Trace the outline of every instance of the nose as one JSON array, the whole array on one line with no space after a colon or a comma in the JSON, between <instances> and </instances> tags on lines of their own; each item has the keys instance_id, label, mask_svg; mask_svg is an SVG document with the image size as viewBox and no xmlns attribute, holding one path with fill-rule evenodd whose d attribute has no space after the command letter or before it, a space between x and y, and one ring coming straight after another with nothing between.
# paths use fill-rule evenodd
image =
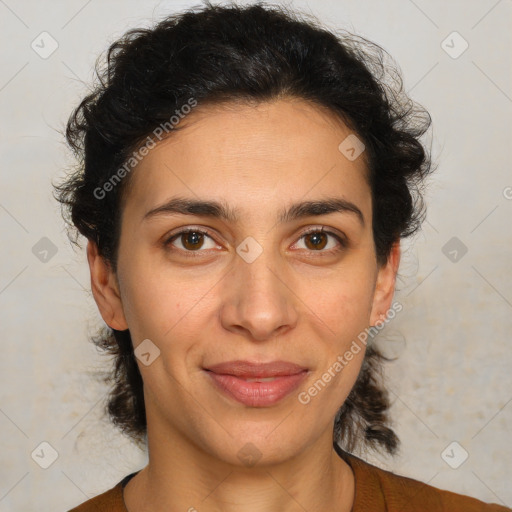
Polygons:
<instances>
[{"instance_id":1,"label":"nose","mask_svg":"<svg viewBox=\"0 0 512 512\"><path fill-rule=\"evenodd\" d=\"M284 264L270 251L263 251L256 259L250 263L237 256L233 269L224 281L223 299L220 316L223 328L242 335L255 341L262 341L273 338L295 327L298 319L297 303L298 299L293 292L293 279L291 274Z\"/></svg>"}]
</instances>

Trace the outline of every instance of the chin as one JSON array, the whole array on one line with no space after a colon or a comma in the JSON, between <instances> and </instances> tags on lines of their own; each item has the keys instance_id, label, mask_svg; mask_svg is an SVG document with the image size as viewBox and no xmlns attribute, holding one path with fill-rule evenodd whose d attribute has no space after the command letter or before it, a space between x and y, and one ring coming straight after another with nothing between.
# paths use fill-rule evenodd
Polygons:
<instances>
[{"instance_id":1,"label":"chin","mask_svg":"<svg viewBox=\"0 0 512 512\"><path fill-rule=\"evenodd\" d=\"M300 431L299 426L291 431L287 429L282 431L280 435L276 435L276 427L282 418L264 433L250 432L250 428L246 429L243 435L225 437L223 442L216 446L210 446L209 452L216 458L234 466L244 468L263 467L277 465L295 457L305 448L307 441L302 445L301 440L297 439L296 432ZM209 438L210 444L213 439Z\"/></svg>"}]
</instances>

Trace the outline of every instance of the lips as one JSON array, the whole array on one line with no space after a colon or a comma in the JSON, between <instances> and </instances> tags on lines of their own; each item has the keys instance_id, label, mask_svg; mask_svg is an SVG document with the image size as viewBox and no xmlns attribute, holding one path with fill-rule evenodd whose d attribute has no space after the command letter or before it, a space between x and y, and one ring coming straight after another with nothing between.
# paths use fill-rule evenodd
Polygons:
<instances>
[{"instance_id":1,"label":"lips","mask_svg":"<svg viewBox=\"0 0 512 512\"><path fill-rule=\"evenodd\" d=\"M276 361L265 363L259 363L239 360L220 363L206 368L208 370L218 374L231 375L241 378L249 379L260 378L269 378L281 376L288 376L295 375L308 369L299 365L290 362L282 361Z\"/></svg>"},{"instance_id":2,"label":"lips","mask_svg":"<svg viewBox=\"0 0 512 512\"><path fill-rule=\"evenodd\" d=\"M299 365L284 361L275 361L268 363L256 363L238 360L221 363L204 369L217 389L229 397L245 405L253 407L264 407L274 405L295 390L308 374L308 369Z\"/></svg>"}]
</instances>

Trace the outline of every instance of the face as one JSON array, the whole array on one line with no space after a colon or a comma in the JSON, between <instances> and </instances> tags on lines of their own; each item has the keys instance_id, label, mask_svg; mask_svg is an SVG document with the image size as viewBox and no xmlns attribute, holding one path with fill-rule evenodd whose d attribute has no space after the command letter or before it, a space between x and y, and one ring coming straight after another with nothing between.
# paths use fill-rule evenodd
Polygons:
<instances>
[{"instance_id":1,"label":"face","mask_svg":"<svg viewBox=\"0 0 512 512\"><path fill-rule=\"evenodd\" d=\"M362 331L385 315L392 299L399 249L395 246L387 265L377 265L372 232L372 205L364 154L354 160L346 158L337 147L352 132L330 113L304 101L288 99L258 105L200 106L179 124L184 128L156 145L135 168L123 209L117 275L112 275L90 242L88 252L94 294L105 323L118 330L129 329L135 348L142 346L146 361L137 360L143 379L149 429L159 430L218 459L241 465L240 453L252 442L262 462L274 463L292 456L323 438L332 443L333 418L355 383L364 355L364 345L340 371L336 363ZM300 373L290 371L268 383L246 382L247 375L226 377L208 370L215 365L236 360L260 363L283 361L299 366ZM218 208L192 207L172 200L178 198L195 202L217 203Z\"/></svg>"}]
</instances>

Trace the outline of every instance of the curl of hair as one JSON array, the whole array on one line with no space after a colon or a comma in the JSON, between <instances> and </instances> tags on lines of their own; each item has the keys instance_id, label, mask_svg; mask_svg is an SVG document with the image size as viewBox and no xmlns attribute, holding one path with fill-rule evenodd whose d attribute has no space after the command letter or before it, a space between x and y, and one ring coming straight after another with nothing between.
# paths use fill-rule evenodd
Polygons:
<instances>
[{"instance_id":1,"label":"curl of hair","mask_svg":"<svg viewBox=\"0 0 512 512\"><path fill-rule=\"evenodd\" d=\"M77 244L79 234L96 243L101 256L116 271L122 206L130 183L130 174L101 199L94 192L109 180L156 128L164 123L192 97L201 105L243 102L251 104L283 98L297 98L308 101L336 115L363 141L372 196L374 244L378 263L385 264L394 243L418 231L425 214L421 189L427 175L432 169L429 153L420 140L430 126L430 115L406 95L399 72L386 52L379 46L361 37L342 31L329 31L310 16L290 11L285 7L260 3L245 7L235 5L215 6L206 1L204 6L195 7L163 19L151 28L131 29L108 48L105 67L96 62L97 85L72 113L66 127L66 139L78 161L77 169L55 188L71 242ZM398 444L398 438L387 425L388 398L386 390L375 378L382 356L369 346L358 381L335 419L334 438L354 450L360 442L380 447L393 454ZM113 422L135 440L141 441L146 433L143 384L134 356L129 331L120 332L109 329L93 339L97 346L115 356L108 412Z\"/></svg>"}]
</instances>

